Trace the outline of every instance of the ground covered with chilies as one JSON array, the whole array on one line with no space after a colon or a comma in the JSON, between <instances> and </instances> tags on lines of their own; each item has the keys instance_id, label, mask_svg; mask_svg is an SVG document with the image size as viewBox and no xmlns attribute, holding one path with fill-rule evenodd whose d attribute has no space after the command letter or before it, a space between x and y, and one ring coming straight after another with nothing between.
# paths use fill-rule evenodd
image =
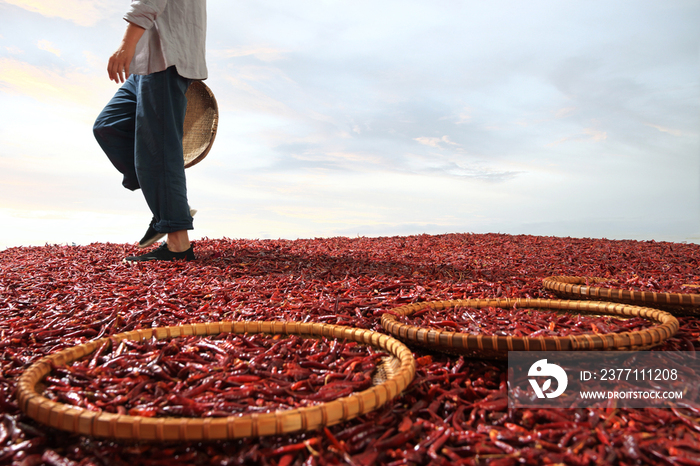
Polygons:
<instances>
[{"instance_id":1,"label":"ground covered with chilies","mask_svg":"<svg viewBox=\"0 0 700 466\"><path fill-rule=\"evenodd\" d=\"M194 246L200 260L190 263L122 264L121 259L138 251L131 245L104 244L13 248L0 252L0 464L42 465L228 464L494 464L700 464L700 406L672 410L615 408L555 410L507 409L505 364L413 350L418 366L415 380L403 394L378 411L329 428L291 436L207 443L141 444L89 438L49 429L20 414L15 400L16 380L31 363L48 354L93 339L134 329L221 320L299 320L344 325L381 331L381 314L395 306L421 301L489 297L554 297L542 288L542 279L554 275L652 278L659 283L700 284L700 245L688 244L502 235L453 234L449 235L378 238L343 238L296 240L198 240ZM700 346L698 318L681 317L681 331L661 349L690 351Z\"/></svg>"}]
</instances>

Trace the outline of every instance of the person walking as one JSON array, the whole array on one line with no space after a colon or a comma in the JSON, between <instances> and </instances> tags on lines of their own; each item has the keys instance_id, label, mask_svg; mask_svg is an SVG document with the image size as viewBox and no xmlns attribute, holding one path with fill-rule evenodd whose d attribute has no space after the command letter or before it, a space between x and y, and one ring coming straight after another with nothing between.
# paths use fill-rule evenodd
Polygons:
<instances>
[{"instance_id":1,"label":"person walking","mask_svg":"<svg viewBox=\"0 0 700 466\"><path fill-rule=\"evenodd\" d=\"M107 70L110 79L122 85L97 118L93 127L93 132L100 146L116 169L123 175L122 185L129 190L141 189L147 204L152 213L152 219L146 233L139 243L139 247L146 248L167 235L161 246L145 254L124 258L127 263L156 260L195 260L195 255L187 231L193 229L193 212L188 205L182 142L184 121L187 105L186 92L192 80L205 80L208 76L205 53L206 31L206 0L133 0L124 18L127 22L126 32L119 46L109 59Z\"/></svg>"}]
</instances>

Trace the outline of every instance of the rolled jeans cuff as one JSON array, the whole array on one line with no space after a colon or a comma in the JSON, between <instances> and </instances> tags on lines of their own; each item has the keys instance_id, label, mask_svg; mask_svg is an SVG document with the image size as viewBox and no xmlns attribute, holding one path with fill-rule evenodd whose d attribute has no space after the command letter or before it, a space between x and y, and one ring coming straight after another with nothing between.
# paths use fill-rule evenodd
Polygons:
<instances>
[{"instance_id":1,"label":"rolled jeans cuff","mask_svg":"<svg viewBox=\"0 0 700 466\"><path fill-rule=\"evenodd\" d=\"M160 233L170 233L183 230L193 230L193 220L190 216L190 221L182 220L175 221L167 220L160 220L154 225L154 229Z\"/></svg>"}]
</instances>

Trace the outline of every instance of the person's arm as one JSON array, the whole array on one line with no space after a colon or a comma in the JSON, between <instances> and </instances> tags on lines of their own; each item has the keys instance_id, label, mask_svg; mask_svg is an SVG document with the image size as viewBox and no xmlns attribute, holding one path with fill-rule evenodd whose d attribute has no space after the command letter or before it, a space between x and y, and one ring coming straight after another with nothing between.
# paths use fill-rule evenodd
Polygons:
<instances>
[{"instance_id":1,"label":"person's arm","mask_svg":"<svg viewBox=\"0 0 700 466\"><path fill-rule=\"evenodd\" d=\"M109 59L107 71L109 75L109 78L117 83L123 83L129 76L129 70L130 64L135 53L136 45L145 32L145 29L129 21L125 34L119 47L115 53Z\"/></svg>"}]
</instances>

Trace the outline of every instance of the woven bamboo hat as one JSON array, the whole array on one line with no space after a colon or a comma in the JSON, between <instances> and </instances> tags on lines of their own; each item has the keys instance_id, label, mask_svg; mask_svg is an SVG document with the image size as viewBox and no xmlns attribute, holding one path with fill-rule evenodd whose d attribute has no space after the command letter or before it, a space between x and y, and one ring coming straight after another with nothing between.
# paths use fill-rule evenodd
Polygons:
<instances>
[{"instance_id":1,"label":"woven bamboo hat","mask_svg":"<svg viewBox=\"0 0 700 466\"><path fill-rule=\"evenodd\" d=\"M198 163L205 158L211 148L216 135L219 119L217 102L211 90L201 81L193 81L186 94L188 102L184 124L183 143L183 150L185 169Z\"/></svg>"}]
</instances>

